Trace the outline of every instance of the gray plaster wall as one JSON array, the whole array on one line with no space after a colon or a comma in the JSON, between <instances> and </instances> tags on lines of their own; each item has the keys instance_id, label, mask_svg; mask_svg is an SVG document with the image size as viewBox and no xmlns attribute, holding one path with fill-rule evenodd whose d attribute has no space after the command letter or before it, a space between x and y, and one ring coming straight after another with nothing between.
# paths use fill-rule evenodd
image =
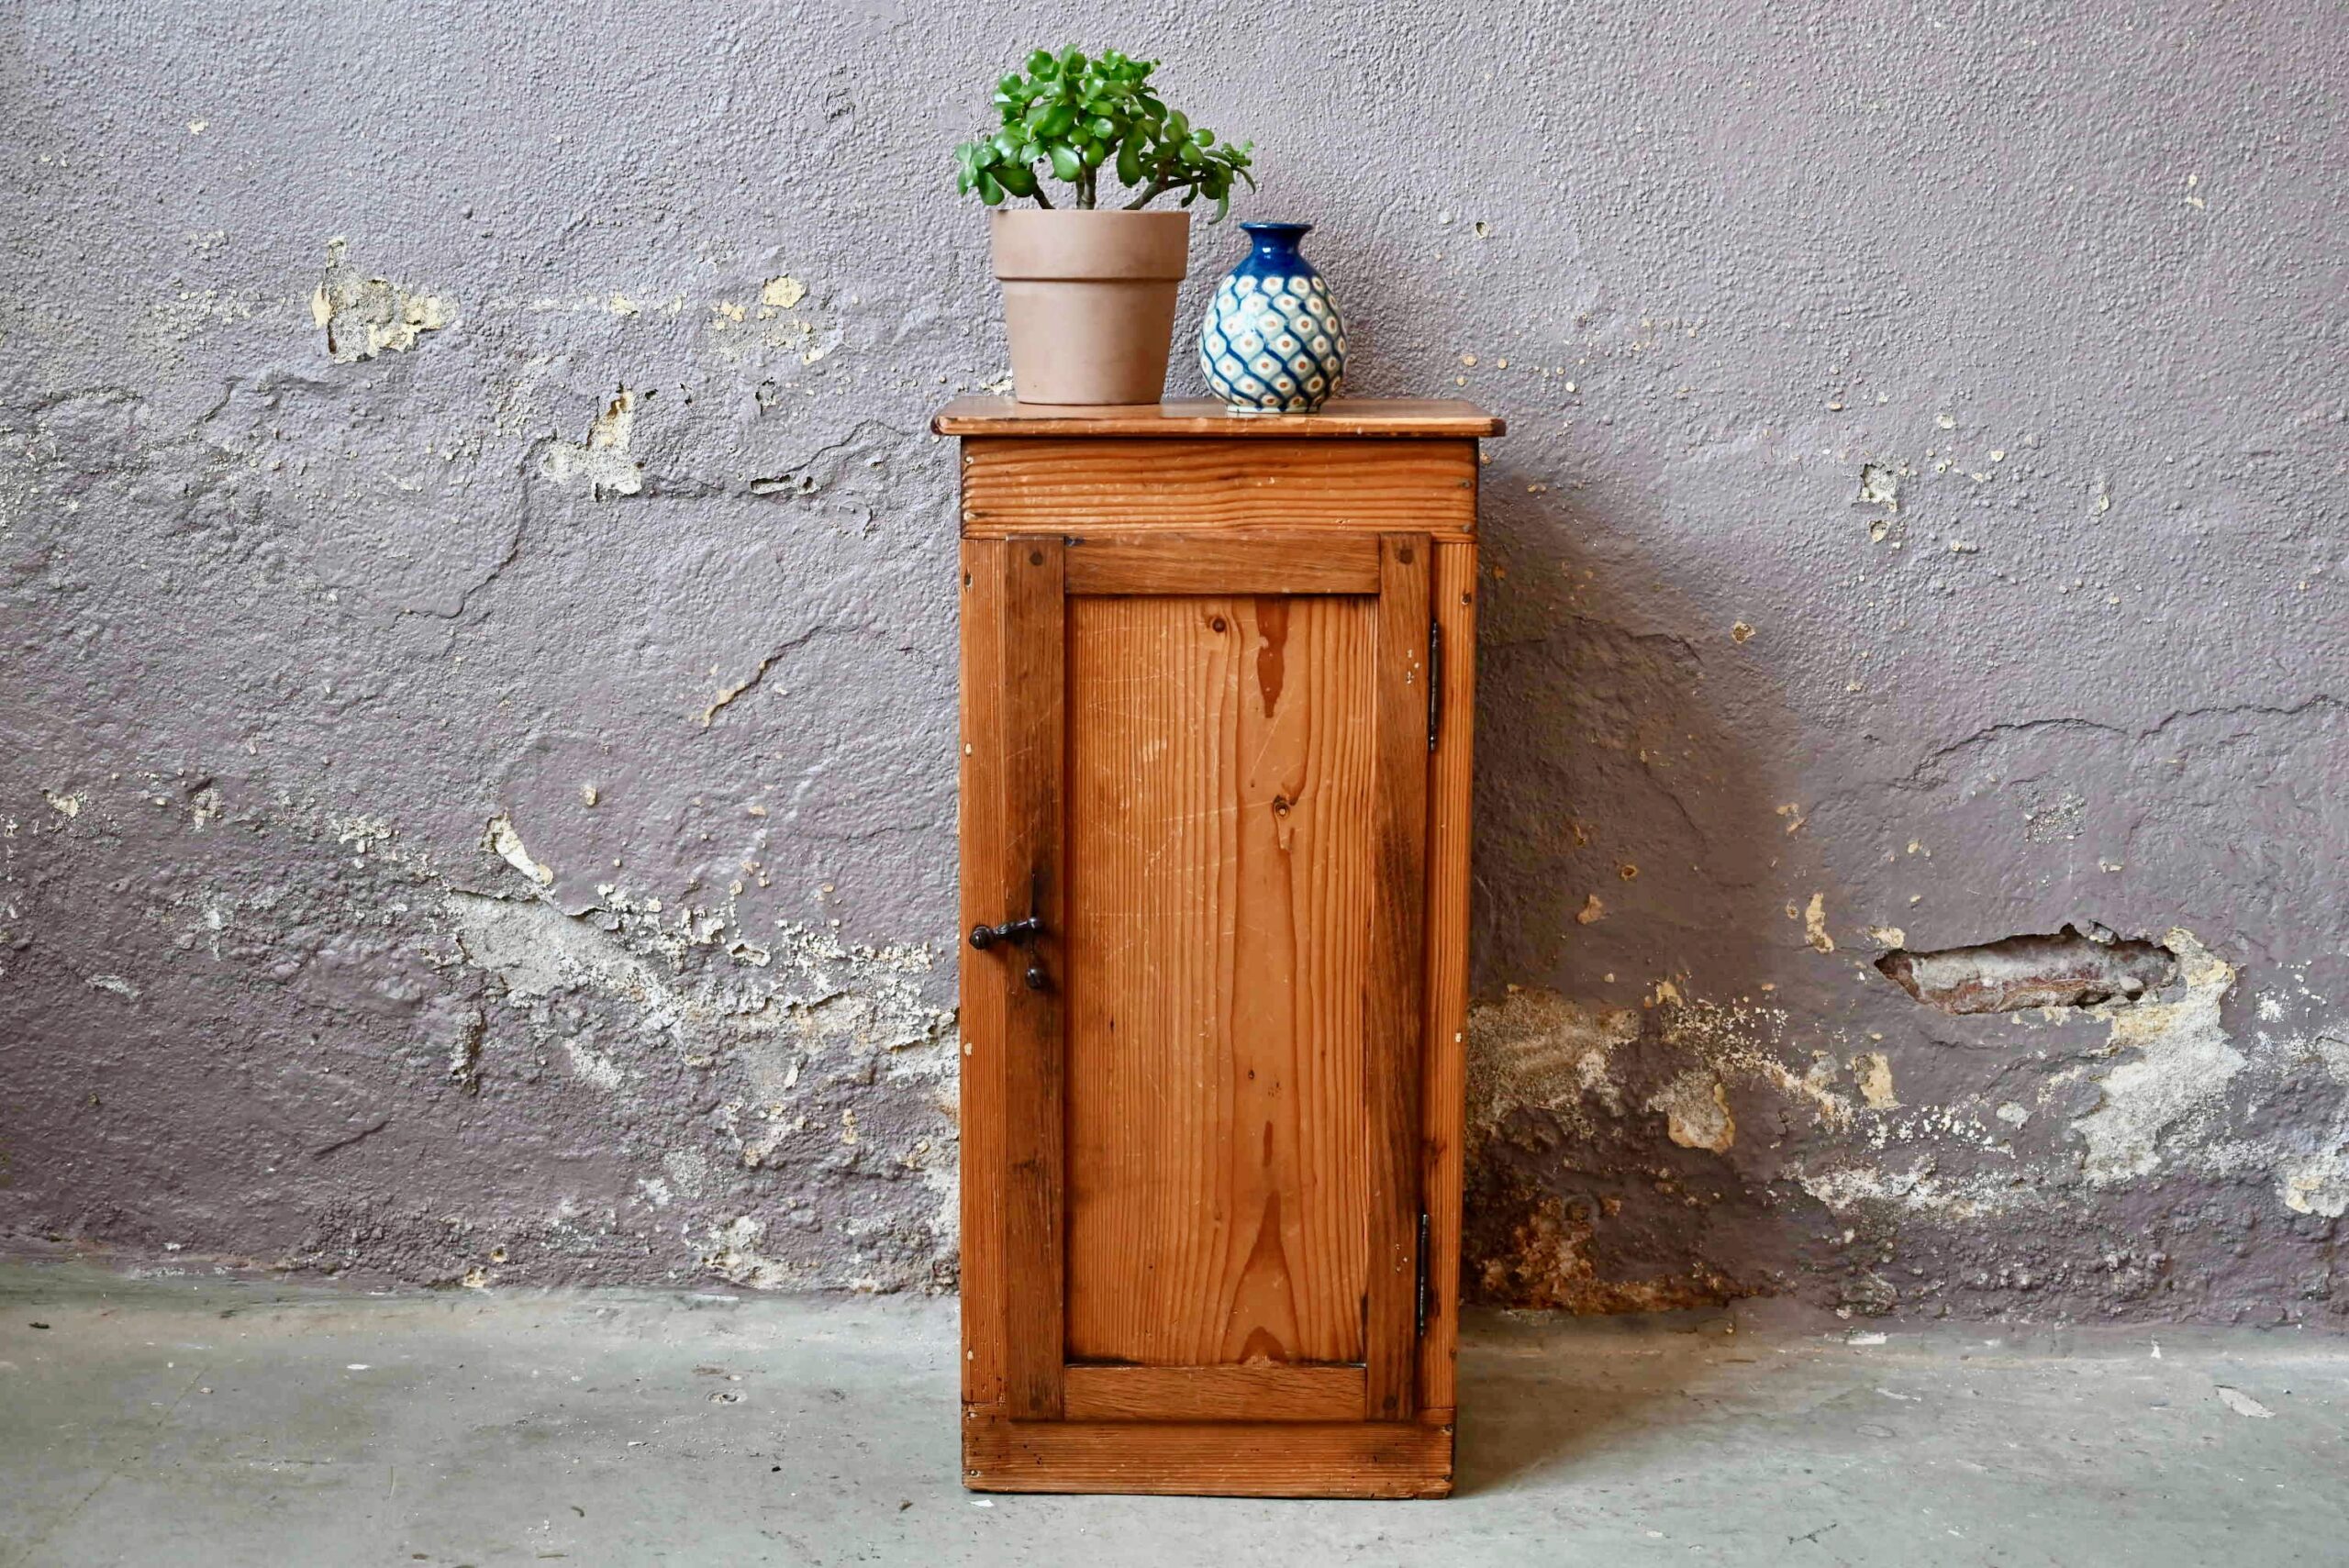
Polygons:
<instances>
[{"instance_id":1,"label":"gray plaster wall","mask_svg":"<svg viewBox=\"0 0 2349 1568\"><path fill-rule=\"evenodd\" d=\"M1485 470L1469 1285L1484 1299L1599 1311L1773 1294L1853 1311L2341 1323L2349 1170L2349 719L2343 607L2344 26L2325 5L1981 4L1143 6L14 6L0 59L0 1234L106 1245L161 1267L230 1260L441 1284L592 1280L941 1290L955 1281L952 458L925 425L947 395L1001 385L1005 363L978 211L950 195L946 149L978 120L992 77L1040 40L1143 52L1199 120L1259 144L1258 216L1303 217L1352 324L1355 393L1473 396L1511 421ZM1962 1015L1912 998L1876 960L2062 931L2163 947L2142 995ZM1239 236L1198 230L1187 318Z\"/></svg>"}]
</instances>

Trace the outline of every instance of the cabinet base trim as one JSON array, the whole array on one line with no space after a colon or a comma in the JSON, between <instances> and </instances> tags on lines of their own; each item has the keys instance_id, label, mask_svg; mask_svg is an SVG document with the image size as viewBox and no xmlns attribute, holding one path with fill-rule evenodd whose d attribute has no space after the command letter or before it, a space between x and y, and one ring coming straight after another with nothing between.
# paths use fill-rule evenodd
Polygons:
<instances>
[{"instance_id":1,"label":"cabinet base trim","mask_svg":"<svg viewBox=\"0 0 2349 1568\"><path fill-rule=\"evenodd\" d=\"M1453 1429L1408 1423L1186 1423L1009 1421L971 1411L963 1423L963 1483L974 1491L1304 1497L1406 1498L1447 1496L1452 1490Z\"/></svg>"}]
</instances>

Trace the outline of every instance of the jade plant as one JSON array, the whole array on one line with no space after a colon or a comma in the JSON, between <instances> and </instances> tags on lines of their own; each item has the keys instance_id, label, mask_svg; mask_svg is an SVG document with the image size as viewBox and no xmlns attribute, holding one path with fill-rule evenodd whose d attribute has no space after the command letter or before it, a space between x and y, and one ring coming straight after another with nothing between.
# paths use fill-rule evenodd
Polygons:
<instances>
[{"instance_id":1,"label":"jade plant","mask_svg":"<svg viewBox=\"0 0 2349 1568\"><path fill-rule=\"evenodd\" d=\"M1002 78L993 95L1001 128L956 148L958 190L994 206L1011 197L1030 198L1041 207L1054 207L1042 186L1046 175L1074 187L1063 205L1083 210L1100 205L1102 172L1113 168L1118 182L1136 193L1124 209L1140 209L1161 195L1180 190L1185 207L1204 196L1216 202L1215 221L1228 215L1234 178L1255 184L1249 170L1252 143L1217 142L1213 131L1193 126L1183 113L1168 110L1149 83L1156 64L1111 50L1094 58L1072 48L1056 54L1040 50L1028 56L1023 72Z\"/></svg>"}]
</instances>

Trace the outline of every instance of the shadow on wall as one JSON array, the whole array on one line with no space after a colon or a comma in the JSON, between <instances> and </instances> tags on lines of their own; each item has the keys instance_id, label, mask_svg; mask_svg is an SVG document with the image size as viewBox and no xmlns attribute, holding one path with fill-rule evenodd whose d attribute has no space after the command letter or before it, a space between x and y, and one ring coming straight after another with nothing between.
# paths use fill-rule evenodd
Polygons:
<instances>
[{"instance_id":1,"label":"shadow on wall","mask_svg":"<svg viewBox=\"0 0 2349 1568\"><path fill-rule=\"evenodd\" d=\"M1723 890L1749 894L1758 915L1783 834L1800 825L1761 793L1762 772L1740 738L1757 719L1722 710L1697 648L1673 633L1631 629L1588 610L1624 564L1583 559L1573 542L1586 535L1567 506L1523 503L1536 489L1496 455L1486 473L1484 617L1480 628L1474 948L1477 973L1471 1015L1465 1286L1469 1298L1491 1305L1602 1313L1683 1308L1787 1290L1792 1273L1827 1263L1815 1239L1832 1230L1824 1207L1800 1195L1788 1205L1746 1152L1798 1135L1797 1119L1848 1123L1871 1065L1817 1061L1798 1074L1754 1042L1776 1033L1775 926L1723 908Z\"/></svg>"},{"instance_id":2,"label":"shadow on wall","mask_svg":"<svg viewBox=\"0 0 2349 1568\"><path fill-rule=\"evenodd\" d=\"M1766 662L1736 655L1749 630L1674 595L1687 563L1643 561L1638 528L1606 527L1508 465L1504 444L1486 472L1464 1282L1471 1301L1591 1313L1685 1308L1770 1295L1858 1313L2339 1315L2334 1224L2349 1207L2349 1048L2306 1015L2331 982L2322 968L2230 929L2217 890L2323 925L2332 889L2323 858L2295 850L2339 836L2299 781L2335 775L2348 729L2334 701L2180 712L2144 730L2071 718L1995 727L1898 773L1826 779ZM1853 914L1917 905L1940 878L1954 906L2018 920L2003 932L1927 919L1950 946L1910 948L1905 931ZM2256 737L2274 765L2243 773L2252 725L2289 725L2281 738ZM2158 881L2128 893L2118 879L2136 842ZM1962 850L1959 886L1911 829ZM1805 805L1767 793L1798 777L1824 791ZM2230 803L2226 836L2203 831L2212 797ZM2137 920L2123 933L2088 917L2099 906ZM2236 984L2251 961L2273 977L2253 992ZM2161 787L2102 791L2099 783L2152 776Z\"/></svg>"}]
</instances>

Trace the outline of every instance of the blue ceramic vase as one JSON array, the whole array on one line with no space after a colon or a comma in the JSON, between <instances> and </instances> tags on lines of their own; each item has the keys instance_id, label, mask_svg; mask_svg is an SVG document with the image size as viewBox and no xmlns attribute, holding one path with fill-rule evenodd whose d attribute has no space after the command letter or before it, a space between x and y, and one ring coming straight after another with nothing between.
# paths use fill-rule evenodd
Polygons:
<instances>
[{"instance_id":1,"label":"blue ceramic vase","mask_svg":"<svg viewBox=\"0 0 2349 1568\"><path fill-rule=\"evenodd\" d=\"M1252 237L1253 250L1220 282L1208 310L1200 333L1200 366L1211 393L1238 412L1310 413L1339 392L1347 344L1338 310L1319 271L1298 252L1298 242L1312 225L1248 221L1240 226Z\"/></svg>"}]
</instances>

